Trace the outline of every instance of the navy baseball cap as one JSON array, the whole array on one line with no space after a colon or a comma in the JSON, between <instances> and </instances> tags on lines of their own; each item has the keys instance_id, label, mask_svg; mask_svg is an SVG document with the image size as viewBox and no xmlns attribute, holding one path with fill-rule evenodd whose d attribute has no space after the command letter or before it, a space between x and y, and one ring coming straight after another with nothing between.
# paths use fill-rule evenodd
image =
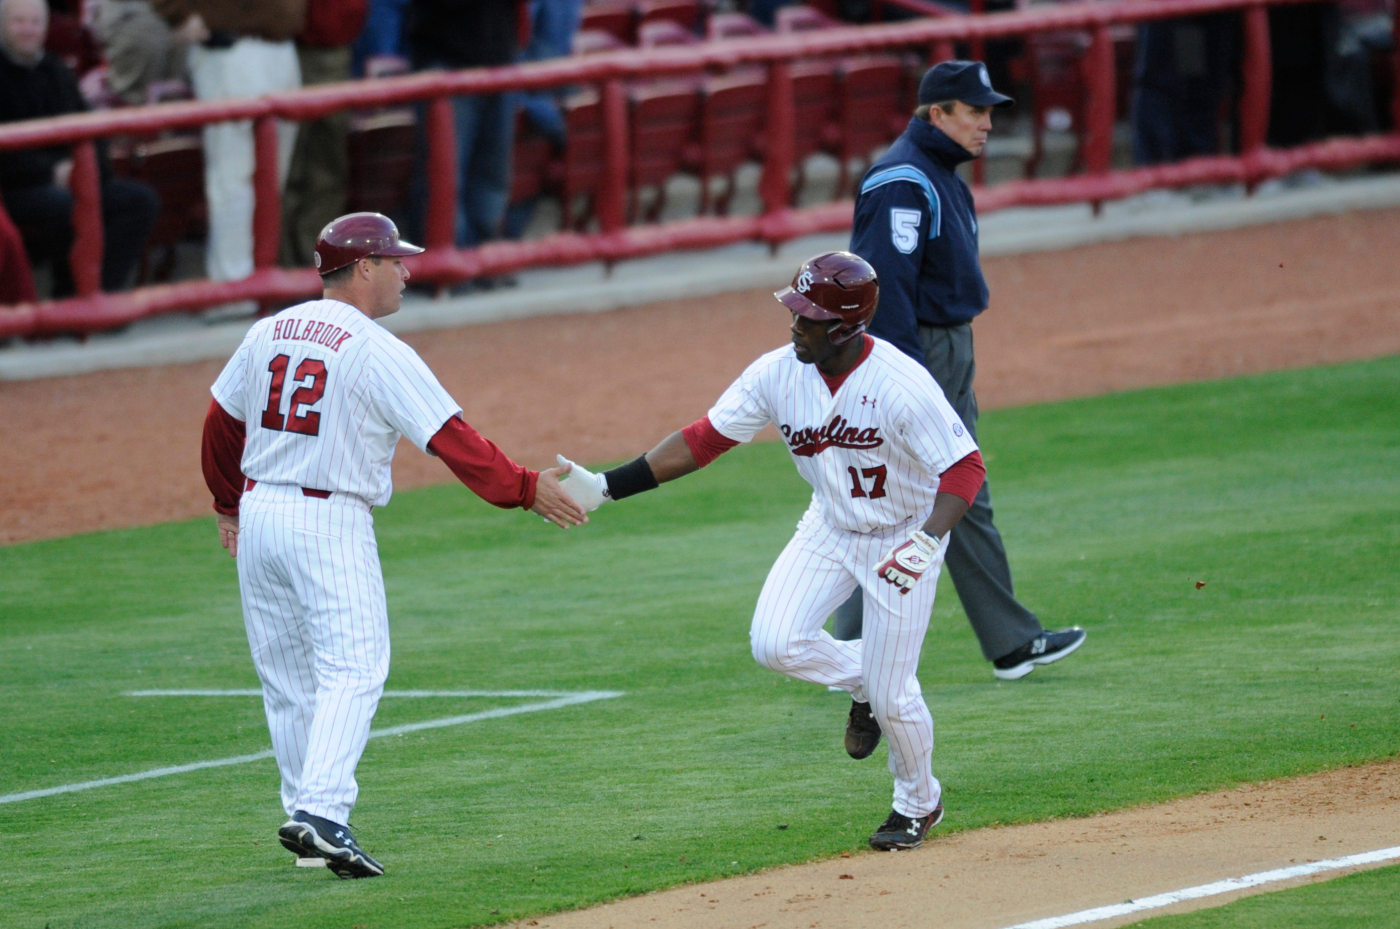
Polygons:
<instances>
[{"instance_id":1,"label":"navy baseball cap","mask_svg":"<svg viewBox=\"0 0 1400 929\"><path fill-rule=\"evenodd\" d=\"M939 63L927 71L921 81L918 93L919 105L959 100L971 106L987 106L1002 107L1014 105L1014 99L993 90L987 68L981 61L952 60Z\"/></svg>"}]
</instances>

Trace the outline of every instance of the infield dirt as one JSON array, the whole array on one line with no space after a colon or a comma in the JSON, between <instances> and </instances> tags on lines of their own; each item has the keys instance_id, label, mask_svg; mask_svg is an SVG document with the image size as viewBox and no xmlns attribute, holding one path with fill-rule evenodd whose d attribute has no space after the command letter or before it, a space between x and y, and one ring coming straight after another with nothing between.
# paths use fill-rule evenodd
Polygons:
<instances>
[{"instance_id":1,"label":"infield dirt","mask_svg":"<svg viewBox=\"0 0 1400 929\"><path fill-rule=\"evenodd\" d=\"M979 357L978 394L983 409L1105 393L1110 391L1400 353L1400 269L1392 244L1400 240L1400 210L1383 210L1175 238L1145 239L986 261L993 306L975 325ZM858 856L672 891L537 921L538 926L895 926L996 927L1287 865L1395 845L1400 831L1400 762L1392 761L1085 819L994 829L937 838L915 853ZM587 463L633 456L697 417L751 360L786 339L786 316L765 290L588 315L540 318L407 336L460 404L468 420L519 462L542 469L560 452ZM211 507L198 465L200 429L219 362L0 384L0 471L7 501L0 511L0 544L206 515ZM451 480L443 465L404 445L395 461L395 485L404 488Z\"/></svg>"}]
</instances>

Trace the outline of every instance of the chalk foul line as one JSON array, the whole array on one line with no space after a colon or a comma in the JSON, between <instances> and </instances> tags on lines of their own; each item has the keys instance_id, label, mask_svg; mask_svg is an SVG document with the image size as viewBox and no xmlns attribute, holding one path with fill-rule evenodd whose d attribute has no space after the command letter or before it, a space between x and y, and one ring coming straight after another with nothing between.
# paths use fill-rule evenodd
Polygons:
<instances>
[{"instance_id":1,"label":"chalk foul line","mask_svg":"<svg viewBox=\"0 0 1400 929\"><path fill-rule=\"evenodd\" d=\"M384 697L553 697L548 700L395 726L371 731L369 739L397 736L414 732L455 726L529 713L540 712L624 696L624 692L606 691L563 692L559 691L386 691ZM255 753L154 769L130 774L0 796L0 805L169 776L206 769L243 764L273 758L271 749ZM261 690L183 690L179 691L130 691L127 696L262 696Z\"/></svg>"},{"instance_id":2,"label":"chalk foul line","mask_svg":"<svg viewBox=\"0 0 1400 929\"><path fill-rule=\"evenodd\" d=\"M1288 880L1325 872L1400 859L1400 846L1263 872L1170 892L1124 903L1096 908L1065 915L1016 924L1008 929L1059 929L1123 916L1138 912L1165 907L1185 901L1238 891L1269 883Z\"/></svg>"}]
</instances>

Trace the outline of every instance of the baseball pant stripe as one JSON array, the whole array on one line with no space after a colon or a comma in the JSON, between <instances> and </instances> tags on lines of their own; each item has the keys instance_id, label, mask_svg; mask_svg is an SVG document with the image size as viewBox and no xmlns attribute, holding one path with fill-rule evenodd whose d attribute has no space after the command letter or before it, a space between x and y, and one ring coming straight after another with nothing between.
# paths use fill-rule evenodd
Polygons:
<instances>
[{"instance_id":1,"label":"baseball pant stripe","mask_svg":"<svg viewBox=\"0 0 1400 929\"><path fill-rule=\"evenodd\" d=\"M763 665L802 680L847 689L855 699L867 701L889 744L889 766L894 779L893 807L904 815L919 817L935 809L942 787L932 773L933 723L917 679L918 662L936 592L937 571L926 574L906 596L878 577L875 570L894 545L907 538L912 526L864 534L835 529L809 513L772 568L756 608L751 635L754 657ZM833 608L847 598L858 582L865 590L865 639L851 642L837 641L821 628Z\"/></svg>"},{"instance_id":2,"label":"baseball pant stripe","mask_svg":"<svg viewBox=\"0 0 1400 929\"><path fill-rule=\"evenodd\" d=\"M371 516L367 509L349 504L304 498L298 488L260 484L244 497L239 565L246 619L255 666L263 683L269 727L282 776L283 805L289 814L298 809L338 822L346 822L359 792L353 773L365 746L389 666L389 642L386 605Z\"/></svg>"},{"instance_id":3,"label":"baseball pant stripe","mask_svg":"<svg viewBox=\"0 0 1400 929\"><path fill-rule=\"evenodd\" d=\"M828 614L848 596L856 582L820 541L799 530L772 567L758 602L751 628L751 647L755 660L764 666L801 680L858 692L862 686L860 644L835 640L822 627Z\"/></svg>"}]
</instances>

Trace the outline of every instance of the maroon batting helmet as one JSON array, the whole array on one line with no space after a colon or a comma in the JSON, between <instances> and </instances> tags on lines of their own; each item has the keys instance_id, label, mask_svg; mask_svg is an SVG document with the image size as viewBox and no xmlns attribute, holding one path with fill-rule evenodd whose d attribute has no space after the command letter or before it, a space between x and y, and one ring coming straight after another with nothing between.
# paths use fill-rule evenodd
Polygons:
<instances>
[{"instance_id":1,"label":"maroon batting helmet","mask_svg":"<svg viewBox=\"0 0 1400 929\"><path fill-rule=\"evenodd\" d=\"M401 240L396 225L387 217L377 212L359 212L342 216L329 223L319 234L315 248L314 261L318 273L325 275L367 257L401 257L422 253L424 249Z\"/></svg>"},{"instance_id":2,"label":"maroon batting helmet","mask_svg":"<svg viewBox=\"0 0 1400 929\"><path fill-rule=\"evenodd\" d=\"M879 291L876 272L868 262L853 253L838 251L822 254L808 259L801 265L791 285L775 292L775 297L791 311L810 319L837 323L829 328L829 339L834 344L844 344L864 332L877 307Z\"/></svg>"}]
</instances>

